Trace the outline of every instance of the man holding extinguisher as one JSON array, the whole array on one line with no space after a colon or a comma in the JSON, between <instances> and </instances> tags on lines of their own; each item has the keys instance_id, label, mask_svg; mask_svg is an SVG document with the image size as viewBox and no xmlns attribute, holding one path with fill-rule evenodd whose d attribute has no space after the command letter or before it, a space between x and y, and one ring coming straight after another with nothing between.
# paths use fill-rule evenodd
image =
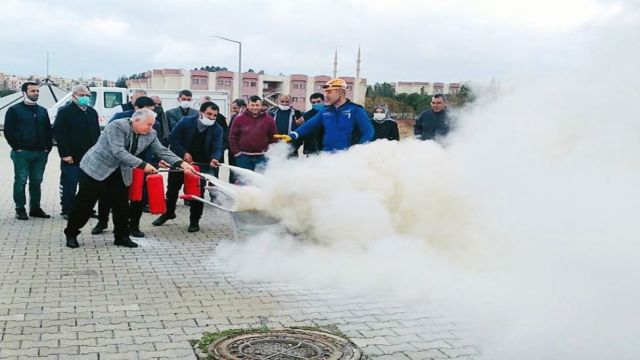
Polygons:
<instances>
[{"instance_id":1,"label":"man holding extinguisher","mask_svg":"<svg viewBox=\"0 0 640 360\"><path fill-rule=\"evenodd\" d=\"M111 196L114 224L114 245L133 248L139 246L129 238L129 229L128 225L129 211L128 190L132 177L132 169L136 167L144 170L146 174L156 173L157 169L137 156L149 148L154 155L175 167L179 167L186 171L194 171L193 167L188 163L183 161L160 143L153 127L156 115L153 111L146 109L140 109L135 112L130 119L124 119L116 120L108 124L96 143L85 155L80 163L81 174L78 193L66 227L64 231L66 238L66 246L72 248L80 247L76 237L80 234L80 230L88 222L93 208L98 198L105 193Z\"/></svg>"},{"instance_id":2,"label":"man holding extinguisher","mask_svg":"<svg viewBox=\"0 0 640 360\"><path fill-rule=\"evenodd\" d=\"M170 149L188 163L193 163L202 166L201 172L213 173L213 168L218 167L223 150L223 128L215 122L220 115L218 105L212 102L206 102L200 105L200 111L198 115L183 117L176 125L172 131L169 138ZM168 180L166 212L155 220L152 224L156 226L163 225L167 220L176 218L175 211L178 193L184 182L184 177L182 173L169 173ZM200 230L199 221L203 212L203 204L199 201L192 201L190 205L190 224L187 232L196 232ZM201 185L201 198L205 188Z\"/></svg>"}]
</instances>

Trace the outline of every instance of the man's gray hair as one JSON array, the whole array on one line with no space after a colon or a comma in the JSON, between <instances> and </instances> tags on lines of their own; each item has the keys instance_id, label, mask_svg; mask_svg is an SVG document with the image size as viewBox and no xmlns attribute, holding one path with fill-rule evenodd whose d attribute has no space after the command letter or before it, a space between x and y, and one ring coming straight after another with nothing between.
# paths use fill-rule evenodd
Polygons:
<instances>
[{"instance_id":1,"label":"man's gray hair","mask_svg":"<svg viewBox=\"0 0 640 360\"><path fill-rule=\"evenodd\" d=\"M86 86L82 85L74 85L71 90L74 95L76 95L81 92L85 93L88 92L89 92L89 90Z\"/></svg>"},{"instance_id":2,"label":"man's gray hair","mask_svg":"<svg viewBox=\"0 0 640 360\"><path fill-rule=\"evenodd\" d=\"M157 115L154 111L150 110L151 109L141 108L143 109L136 110L131 117L132 121L136 121L145 120L150 117L154 119L155 119Z\"/></svg>"},{"instance_id":3,"label":"man's gray hair","mask_svg":"<svg viewBox=\"0 0 640 360\"><path fill-rule=\"evenodd\" d=\"M145 96L147 96L147 94L146 90L141 89L137 89L133 91L132 95Z\"/></svg>"}]
</instances>

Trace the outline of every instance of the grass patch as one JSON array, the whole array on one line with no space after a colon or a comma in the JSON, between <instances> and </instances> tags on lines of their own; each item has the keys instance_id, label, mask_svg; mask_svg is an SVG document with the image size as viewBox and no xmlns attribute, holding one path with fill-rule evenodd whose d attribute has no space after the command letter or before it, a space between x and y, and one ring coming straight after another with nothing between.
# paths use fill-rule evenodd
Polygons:
<instances>
[{"instance_id":1,"label":"grass patch","mask_svg":"<svg viewBox=\"0 0 640 360\"><path fill-rule=\"evenodd\" d=\"M257 328L235 329L230 329L218 332L212 333L205 333L201 339L197 343L198 348L204 351L207 351L210 344L218 340L228 336L233 336L245 334L250 333L264 333L270 331L268 327L264 326Z\"/></svg>"}]
</instances>

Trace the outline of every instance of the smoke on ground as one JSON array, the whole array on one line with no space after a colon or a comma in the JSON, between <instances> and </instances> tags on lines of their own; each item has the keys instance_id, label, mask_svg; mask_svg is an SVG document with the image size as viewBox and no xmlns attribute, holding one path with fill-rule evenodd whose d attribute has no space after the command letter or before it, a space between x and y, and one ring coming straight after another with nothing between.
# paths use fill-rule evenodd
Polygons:
<instances>
[{"instance_id":1,"label":"smoke on ground","mask_svg":"<svg viewBox=\"0 0 640 360\"><path fill-rule=\"evenodd\" d=\"M344 291L391 298L425 306L435 306L470 324L483 339L484 359L636 359L640 295L639 228L637 217L640 212L640 118L637 107L640 58L637 54L640 35L638 8L628 4L623 12L581 30L574 54L578 54L571 69L525 76L527 81L504 85L497 97L480 97L476 105L457 114L457 127L444 148L431 141L376 142L344 152L288 161L282 145L274 148L263 185L239 193L238 207L260 209L283 219L283 223L295 236L267 233L242 242L226 241L219 246L217 256L235 259L229 263L235 270L255 279L295 282L311 286L341 287Z\"/></svg>"}]
</instances>

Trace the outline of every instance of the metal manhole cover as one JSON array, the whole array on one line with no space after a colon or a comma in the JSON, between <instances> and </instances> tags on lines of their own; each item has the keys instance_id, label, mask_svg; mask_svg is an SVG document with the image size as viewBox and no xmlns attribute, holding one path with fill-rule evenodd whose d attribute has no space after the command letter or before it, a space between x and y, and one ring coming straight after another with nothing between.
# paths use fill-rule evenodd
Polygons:
<instances>
[{"instance_id":1,"label":"metal manhole cover","mask_svg":"<svg viewBox=\"0 0 640 360\"><path fill-rule=\"evenodd\" d=\"M223 360L295 360L302 359L325 360L358 360L362 358L362 353L354 344L343 338L329 334L315 331L303 330L271 330L273 331L228 336L213 343L209 347L209 355L216 359Z\"/></svg>"}]
</instances>

